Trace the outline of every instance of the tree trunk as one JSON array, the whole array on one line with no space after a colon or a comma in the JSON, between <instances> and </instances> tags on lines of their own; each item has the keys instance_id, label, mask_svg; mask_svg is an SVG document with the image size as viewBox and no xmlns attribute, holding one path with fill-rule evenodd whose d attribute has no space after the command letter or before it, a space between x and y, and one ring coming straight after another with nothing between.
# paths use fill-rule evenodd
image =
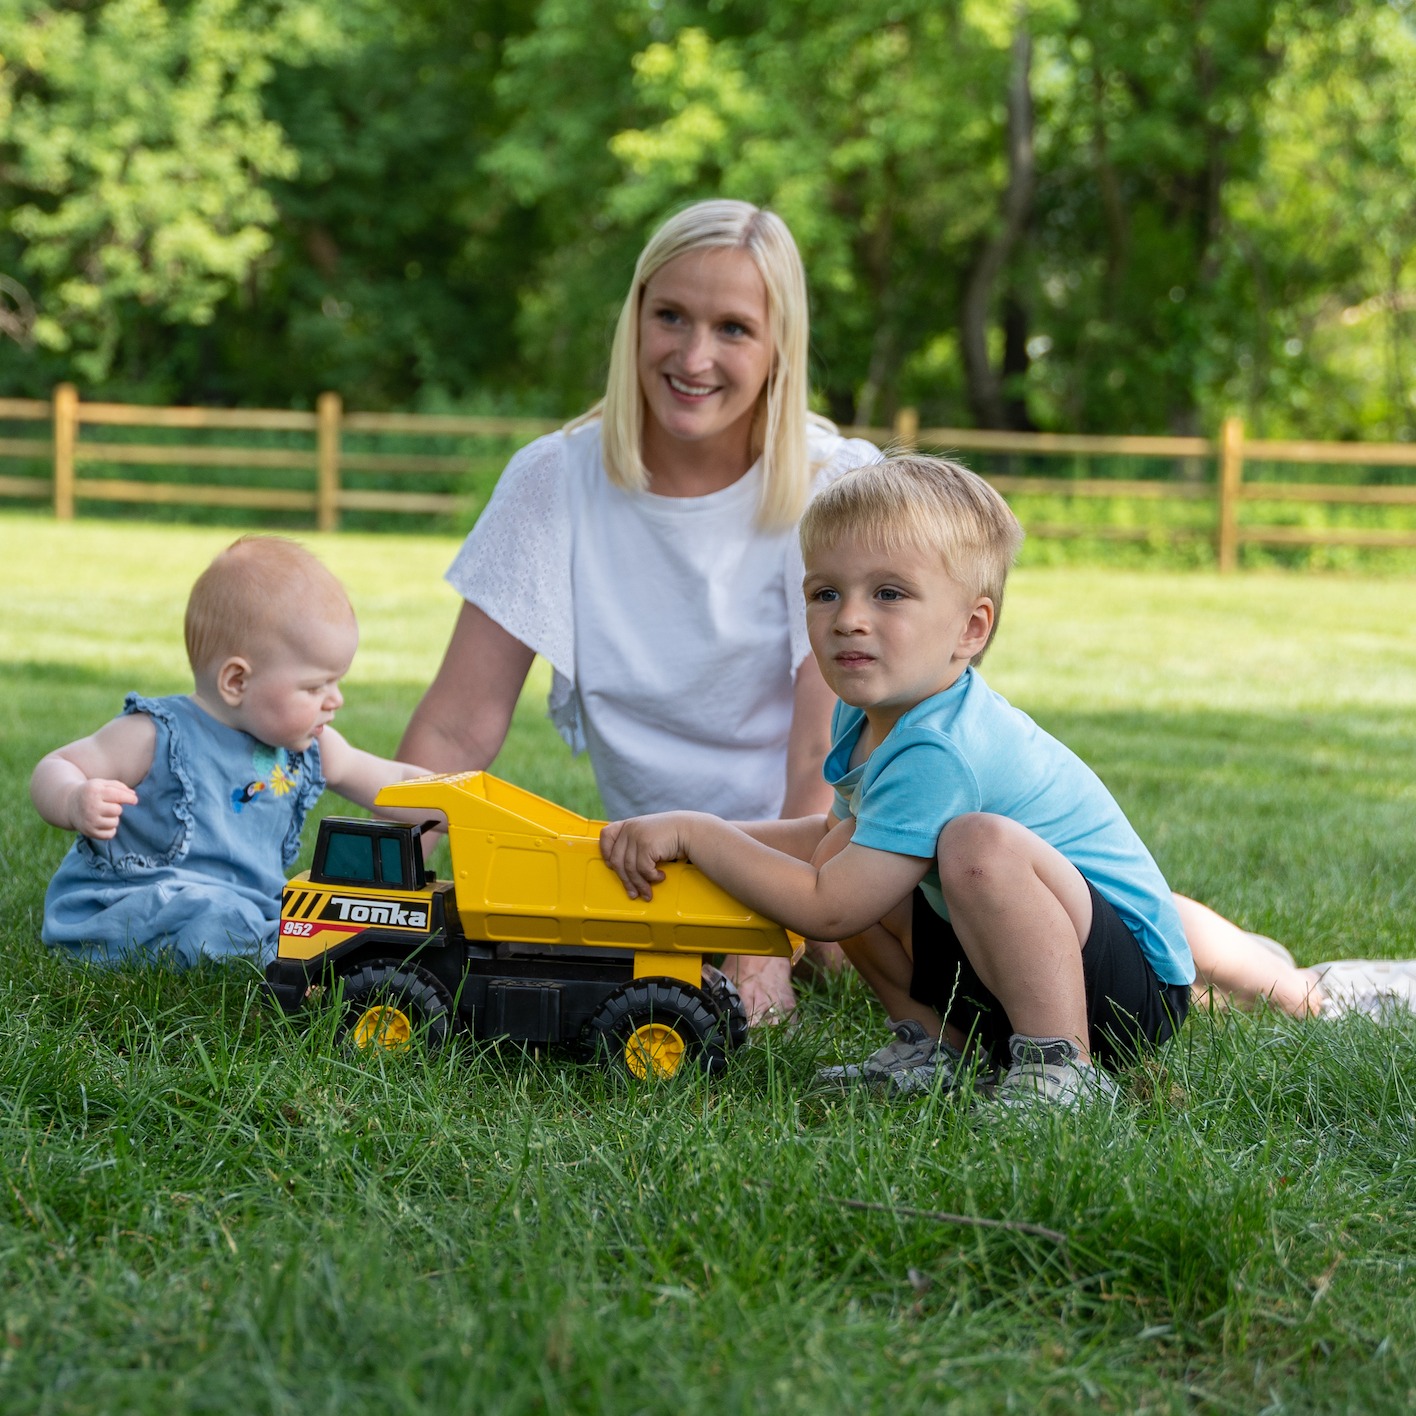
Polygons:
<instances>
[{"instance_id":1,"label":"tree trunk","mask_svg":"<svg viewBox=\"0 0 1416 1416\"><path fill-rule=\"evenodd\" d=\"M1034 121L1030 82L1031 38L1024 9L1017 7L1017 27L1011 53L1007 109L1008 182L1002 198L1002 225L983 246L966 280L960 311L960 340L968 401L976 423L981 427L1002 428L1011 426L1002 377L993 367L988 348L989 314L998 278L1024 230L1030 214L1035 178Z\"/></svg>"}]
</instances>

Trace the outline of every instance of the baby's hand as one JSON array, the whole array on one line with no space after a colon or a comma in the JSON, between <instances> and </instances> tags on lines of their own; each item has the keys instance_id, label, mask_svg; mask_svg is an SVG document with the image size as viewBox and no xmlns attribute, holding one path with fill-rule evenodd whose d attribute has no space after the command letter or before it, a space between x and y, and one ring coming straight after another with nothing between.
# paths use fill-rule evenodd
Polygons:
<instances>
[{"instance_id":1,"label":"baby's hand","mask_svg":"<svg viewBox=\"0 0 1416 1416\"><path fill-rule=\"evenodd\" d=\"M600 840L602 854L606 862L623 883L630 897L652 900L652 885L663 881L666 875L657 868L660 861L679 858L687 854L687 821L690 814L679 812L647 816L611 823L602 830Z\"/></svg>"},{"instance_id":2,"label":"baby's hand","mask_svg":"<svg viewBox=\"0 0 1416 1416\"><path fill-rule=\"evenodd\" d=\"M89 838L100 840L112 839L115 835L124 805L135 805L139 798L133 789L121 781L94 777L85 781L74 788L69 800L69 810L72 829Z\"/></svg>"}]
</instances>

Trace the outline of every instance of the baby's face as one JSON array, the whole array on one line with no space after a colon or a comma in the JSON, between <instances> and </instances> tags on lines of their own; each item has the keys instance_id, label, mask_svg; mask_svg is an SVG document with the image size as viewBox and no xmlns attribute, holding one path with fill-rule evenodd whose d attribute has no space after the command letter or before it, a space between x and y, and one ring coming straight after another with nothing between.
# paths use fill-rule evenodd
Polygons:
<instances>
[{"instance_id":1,"label":"baby's face","mask_svg":"<svg viewBox=\"0 0 1416 1416\"><path fill-rule=\"evenodd\" d=\"M305 751L316 740L344 701L338 684L350 667L358 642L357 626L351 615L346 621L310 623L286 636L275 637L252 655L250 680L240 711L242 729L266 744L293 752Z\"/></svg>"}]
</instances>

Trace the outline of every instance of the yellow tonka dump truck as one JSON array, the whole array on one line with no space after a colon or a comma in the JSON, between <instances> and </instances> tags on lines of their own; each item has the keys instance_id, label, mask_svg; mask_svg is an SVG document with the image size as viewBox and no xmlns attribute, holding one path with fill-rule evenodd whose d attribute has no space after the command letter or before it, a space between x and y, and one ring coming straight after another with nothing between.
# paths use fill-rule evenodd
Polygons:
<instances>
[{"instance_id":1,"label":"yellow tonka dump truck","mask_svg":"<svg viewBox=\"0 0 1416 1416\"><path fill-rule=\"evenodd\" d=\"M320 826L311 870L293 876L283 892L278 954L265 973L268 990L287 1013L297 1012L315 986L342 982L345 1030L358 1047L401 1047L417 1032L434 1047L459 1023L479 1039L504 1038L531 1044L575 1043L620 1059L637 1077L673 1075L685 1061L715 1071L746 1034L746 1019L733 984L703 960L706 953L795 956L801 942L732 898L686 862L666 862L652 901L633 900L602 860L598 840L601 825L482 771L413 779L380 790L376 805L442 815L447 823L454 879L439 881L424 869L419 827L380 821L327 817Z\"/></svg>"}]
</instances>

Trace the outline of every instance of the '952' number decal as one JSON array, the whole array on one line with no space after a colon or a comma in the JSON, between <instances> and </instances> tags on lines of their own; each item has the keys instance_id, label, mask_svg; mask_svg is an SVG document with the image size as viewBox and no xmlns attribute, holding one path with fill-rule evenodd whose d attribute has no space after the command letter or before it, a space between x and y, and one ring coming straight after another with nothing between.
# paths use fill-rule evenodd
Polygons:
<instances>
[{"instance_id":1,"label":"'952' number decal","mask_svg":"<svg viewBox=\"0 0 1416 1416\"><path fill-rule=\"evenodd\" d=\"M301 936L311 936L314 930L314 925L309 922L287 920L282 921L281 930L282 935Z\"/></svg>"}]
</instances>

